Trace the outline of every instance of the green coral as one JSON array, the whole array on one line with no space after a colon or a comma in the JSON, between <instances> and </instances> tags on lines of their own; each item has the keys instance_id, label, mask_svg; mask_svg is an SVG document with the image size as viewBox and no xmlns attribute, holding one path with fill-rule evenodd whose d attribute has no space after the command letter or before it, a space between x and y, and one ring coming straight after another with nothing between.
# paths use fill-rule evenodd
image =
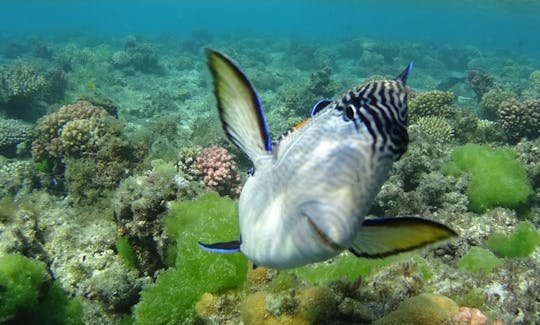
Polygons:
<instances>
[{"instance_id":1,"label":"green coral","mask_svg":"<svg viewBox=\"0 0 540 325\"><path fill-rule=\"evenodd\" d=\"M530 222L525 221L517 224L513 232L508 236L503 234L495 233L488 239L487 244L488 248L496 254L503 257L526 257L532 254L536 249L540 243L540 231L536 229Z\"/></svg>"},{"instance_id":2,"label":"green coral","mask_svg":"<svg viewBox=\"0 0 540 325\"><path fill-rule=\"evenodd\" d=\"M527 202L530 196L533 192L524 167L521 163L516 160L515 154L512 150L503 148L499 149L492 149L486 146L472 144L468 144L457 148L451 153L451 159L445 166L445 173L456 177L464 172L470 173L472 178L467 190L467 193L471 209L476 212L482 212L490 208L497 206L511 208L515 208Z\"/></svg>"},{"instance_id":3,"label":"green coral","mask_svg":"<svg viewBox=\"0 0 540 325\"><path fill-rule=\"evenodd\" d=\"M157 324L188 323L193 321L195 316L195 304L205 292L213 293L237 287L245 282L248 265L246 258L240 254L224 255L208 253L199 249L197 242L227 241L238 237L237 205L235 201L225 197L221 197L216 193L208 193L193 201L173 203L165 220L166 232L171 240L172 256L175 256L175 266L161 273L155 283L142 291L140 302L135 307L136 324Z\"/></svg>"},{"instance_id":4,"label":"green coral","mask_svg":"<svg viewBox=\"0 0 540 325\"><path fill-rule=\"evenodd\" d=\"M408 105L409 116L412 122L421 117L432 116L436 116L445 118L449 118L455 116L455 111L454 104L455 96L452 92L446 91L433 90L419 94L410 100Z\"/></svg>"},{"instance_id":5,"label":"green coral","mask_svg":"<svg viewBox=\"0 0 540 325\"><path fill-rule=\"evenodd\" d=\"M458 264L460 268L476 273L483 273L487 274L491 272L495 268L503 263L500 259L495 256L492 252L486 249L479 247L473 247L468 253L459 260Z\"/></svg>"}]
</instances>

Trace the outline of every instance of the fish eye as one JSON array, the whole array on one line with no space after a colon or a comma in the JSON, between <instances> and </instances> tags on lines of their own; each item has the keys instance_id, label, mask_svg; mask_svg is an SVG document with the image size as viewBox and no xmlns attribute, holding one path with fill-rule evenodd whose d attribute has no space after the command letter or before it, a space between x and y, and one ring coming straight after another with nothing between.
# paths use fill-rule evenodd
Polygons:
<instances>
[{"instance_id":1,"label":"fish eye","mask_svg":"<svg viewBox=\"0 0 540 325\"><path fill-rule=\"evenodd\" d=\"M347 119L348 120L355 119L356 115L356 109L354 105L350 104L346 107L345 111L345 115Z\"/></svg>"}]
</instances>

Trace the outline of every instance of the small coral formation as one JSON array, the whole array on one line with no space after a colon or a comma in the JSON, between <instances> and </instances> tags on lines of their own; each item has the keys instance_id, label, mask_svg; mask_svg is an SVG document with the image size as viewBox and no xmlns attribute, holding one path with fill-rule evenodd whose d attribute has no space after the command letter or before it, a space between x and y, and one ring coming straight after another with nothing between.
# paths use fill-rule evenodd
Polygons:
<instances>
[{"instance_id":1,"label":"small coral formation","mask_svg":"<svg viewBox=\"0 0 540 325\"><path fill-rule=\"evenodd\" d=\"M451 143L454 139L454 130L451 124L444 118L436 116L422 116L415 123L430 140L436 143Z\"/></svg>"},{"instance_id":2,"label":"small coral formation","mask_svg":"<svg viewBox=\"0 0 540 325\"><path fill-rule=\"evenodd\" d=\"M445 172L449 175L458 176L465 172L470 172L472 178L467 191L471 209L477 212L482 212L490 208L497 206L501 206L511 208L516 208L526 203L532 193L532 188L526 174L524 166L516 160L515 154L512 150L503 148L494 150L486 146L470 144L454 149L451 155L452 159L445 167Z\"/></svg>"},{"instance_id":3,"label":"small coral formation","mask_svg":"<svg viewBox=\"0 0 540 325\"><path fill-rule=\"evenodd\" d=\"M104 109L97 107L86 101L79 101L73 104L61 107L57 112L50 114L40 120L36 130L36 137L32 144L32 155L35 161L50 160L56 161L64 159L66 157L82 157L89 156L96 151L103 140L104 135L111 132L116 133L117 131L109 128L113 126L107 123L106 119L109 115Z\"/></svg>"},{"instance_id":4,"label":"small coral formation","mask_svg":"<svg viewBox=\"0 0 540 325\"><path fill-rule=\"evenodd\" d=\"M165 265L166 255L165 238L163 238L163 221L161 217L166 210L167 202L177 199L187 200L196 197L204 188L197 182L191 182L177 174L174 165L160 161L152 161L152 170L147 170L141 174L130 176L122 181L115 192L112 202L118 233L123 236L136 253L137 257L135 266L142 274L152 274Z\"/></svg>"},{"instance_id":5,"label":"small coral formation","mask_svg":"<svg viewBox=\"0 0 540 325\"><path fill-rule=\"evenodd\" d=\"M434 116L445 118L449 118L455 115L454 101L455 97L452 92L444 91L434 90L419 94L409 101L408 107L409 111L409 116L412 123L421 117Z\"/></svg>"},{"instance_id":6,"label":"small coral formation","mask_svg":"<svg viewBox=\"0 0 540 325\"><path fill-rule=\"evenodd\" d=\"M46 80L44 75L28 63L21 61L16 61L11 66L7 67L4 66L0 68L0 103L5 102L27 102L36 99L46 88Z\"/></svg>"},{"instance_id":7,"label":"small coral formation","mask_svg":"<svg viewBox=\"0 0 540 325\"><path fill-rule=\"evenodd\" d=\"M42 174L37 172L33 164L28 161L13 161L0 166L0 197L10 197L12 198L30 193L30 192L43 186L47 187L48 178Z\"/></svg>"},{"instance_id":8,"label":"small coral formation","mask_svg":"<svg viewBox=\"0 0 540 325\"><path fill-rule=\"evenodd\" d=\"M232 197L237 197L239 194L241 189L240 180L237 169L237 165L232 156L226 148L214 146L214 147L204 148L200 154L196 159L196 166L202 175L204 183L209 189L217 192L221 195L228 195Z\"/></svg>"},{"instance_id":9,"label":"small coral formation","mask_svg":"<svg viewBox=\"0 0 540 325\"><path fill-rule=\"evenodd\" d=\"M497 88L493 88L484 93L481 99L480 103L480 107L479 114L481 118L486 119L491 121L495 121L499 119L498 113L498 109L503 101L515 100L517 98L516 94L511 91Z\"/></svg>"},{"instance_id":10,"label":"small coral formation","mask_svg":"<svg viewBox=\"0 0 540 325\"><path fill-rule=\"evenodd\" d=\"M22 121L14 119L6 119L0 118L0 155L8 157L14 157L22 153L28 149L29 143L31 140L31 127Z\"/></svg>"},{"instance_id":11,"label":"small coral formation","mask_svg":"<svg viewBox=\"0 0 540 325\"><path fill-rule=\"evenodd\" d=\"M68 189L73 198L77 201L89 203L103 196L105 190L111 190L141 162L145 152L143 147L128 140L122 136L120 124L102 108L96 106L87 101L79 101L73 104L64 106L57 111L42 118L36 129L36 137L32 144L32 155L35 161L40 162L45 161L52 165L52 173L59 175L64 174Z\"/></svg>"},{"instance_id":12,"label":"small coral formation","mask_svg":"<svg viewBox=\"0 0 540 325\"><path fill-rule=\"evenodd\" d=\"M476 308L464 307L460 307L458 312L452 319L454 325L488 325L488 319L480 310Z\"/></svg>"},{"instance_id":13,"label":"small coral formation","mask_svg":"<svg viewBox=\"0 0 540 325\"><path fill-rule=\"evenodd\" d=\"M315 98L333 98L338 90L339 86L336 82L331 79L332 70L330 66L325 66L320 70L315 72L310 75L310 82L307 89L311 94Z\"/></svg>"},{"instance_id":14,"label":"small coral formation","mask_svg":"<svg viewBox=\"0 0 540 325\"><path fill-rule=\"evenodd\" d=\"M156 72L159 68L159 64L157 48L149 43L140 43L135 36L129 36L124 41L124 50L115 52L112 56L112 64L129 72L137 71L148 72Z\"/></svg>"},{"instance_id":15,"label":"small coral formation","mask_svg":"<svg viewBox=\"0 0 540 325\"><path fill-rule=\"evenodd\" d=\"M175 166L177 170L186 180L193 181L197 181L201 180L202 176L202 171L198 167L197 163L197 159L201 154L203 148L197 147L182 147L179 152L176 159Z\"/></svg>"},{"instance_id":16,"label":"small coral formation","mask_svg":"<svg viewBox=\"0 0 540 325\"><path fill-rule=\"evenodd\" d=\"M398 309L372 323L375 325L393 325L397 324L408 325L421 325L444 324L451 323L454 315L458 314L459 308L457 304L452 300L444 296L430 293L424 293L408 299L399 305Z\"/></svg>"},{"instance_id":17,"label":"small coral formation","mask_svg":"<svg viewBox=\"0 0 540 325\"><path fill-rule=\"evenodd\" d=\"M497 111L502 127L510 142L515 143L524 137L532 140L540 136L540 99L532 99L521 101L515 100L506 100L501 103Z\"/></svg>"},{"instance_id":18,"label":"small coral formation","mask_svg":"<svg viewBox=\"0 0 540 325\"><path fill-rule=\"evenodd\" d=\"M470 86L476 95L478 99L481 99L485 93L489 91L490 89L495 88L496 84L495 80L492 76L485 72L473 70L468 72L468 81Z\"/></svg>"}]
</instances>

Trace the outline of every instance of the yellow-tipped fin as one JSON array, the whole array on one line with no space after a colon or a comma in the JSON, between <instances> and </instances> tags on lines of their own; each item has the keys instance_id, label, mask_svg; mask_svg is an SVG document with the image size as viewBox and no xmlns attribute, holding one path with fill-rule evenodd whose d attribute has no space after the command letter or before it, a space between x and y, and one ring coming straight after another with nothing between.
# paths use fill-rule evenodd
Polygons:
<instances>
[{"instance_id":1,"label":"yellow-tipped fin","mask_svg":"<svg viewBox=\"0 0 540 325\"><path fill-rule=\"evenodd\" d=\"M456 236L457 233L445 225L429 220L416 217L407 216L405 217L387 218L365 219L354 241L350 251L357 256L372 258L383 257L414 249Z\"/></svg>"}]
</instances>

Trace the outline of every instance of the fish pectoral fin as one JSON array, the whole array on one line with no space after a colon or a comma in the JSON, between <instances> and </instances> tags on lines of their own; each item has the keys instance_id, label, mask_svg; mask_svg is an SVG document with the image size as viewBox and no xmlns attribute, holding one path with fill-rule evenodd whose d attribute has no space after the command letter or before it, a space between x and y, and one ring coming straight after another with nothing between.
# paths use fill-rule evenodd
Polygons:
<instances>
[{"instance_id":1,"label":"fish pectoral fin","mask_svg":"<svg viewBox=\"0 0 540 325\"><path fill-rule=\"evenodd\" d=\"M202 250L209 252L223 254L227 254L236 253L240 252L240 247L241 243L238 239L234 241L217 243L210 244L206 244L199 242L198 245Z\"/></svg>"},{"instance_id":2,"label":"fish pectoral fin","mask_svg":"<svg viewBox=\"0 0 540 325\"><path fill-rule=\"evenodd\" d=\"M445 225L425 219L409 216L388 218L365 219L351 246L350 251L357 256L362 257L374 258L383 257L414 249L456 236L457 233Z\"/></svg>"},{"instance_id":3,"label":"fish pectoral fin","mask_svg":"<svg viewBox=\"0 0 540 325\"><path fill-rule=\"evenodd\" d=\"M321 99L314 105L310 113L310 117L312 117L321 111L333 102L333 100L329 99Z\"/></svg>"},{"instance_id":4,"label":"fish pectoral fin","mask_svg":"<svg viewBox=\"0 0 540 325\"><path fill-rule=\"evenodd\" d=\"M272 150L271 140L261 104L256 92L250 82L241 70L228 58L222 53L208 49L207 51L208 65L212 75L215 95L217 100L219 113L223 128L228 138L245 153L254 162L258 156L268 153Z\"/></svg>"}]
</instances>

